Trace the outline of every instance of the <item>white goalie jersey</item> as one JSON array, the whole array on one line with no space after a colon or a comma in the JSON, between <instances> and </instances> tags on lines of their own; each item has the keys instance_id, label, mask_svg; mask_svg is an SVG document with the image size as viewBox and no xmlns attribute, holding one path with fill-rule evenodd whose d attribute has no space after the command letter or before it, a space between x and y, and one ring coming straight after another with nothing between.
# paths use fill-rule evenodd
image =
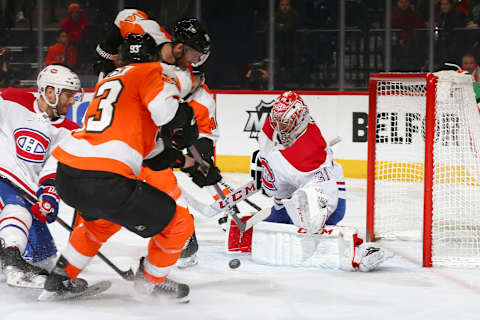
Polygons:
<instances>
[{"instance_id":1,"label":"white goalie jersey","mask_svg":"<svg viewBox=\"0 0 480 320\"><path fill-rule=\"evenodd\" d=\"M336 209L339 196L344 197L344 194L339 194L339 189L337 186L337 180L344 185L343 175L341 168L335 168L332 157L332 153L324 139L317 125L313 121L310 121L304 133L299 136L295 143L287 148L282 148L280 144L276 143L275 133L270 124L270 117L268 117L259 136L259 143L260 147L259 158L263 168L262 179L262 187L266 193L277 201L290 198L295 191L302 187L321 186L328 198L327 210L329 214L333 213ZM344 193L344 188L340 188L340 192Z\"/></svg>"},{"instance_id":2,"label":"white goalie jersey","mask_svg":"<svg viewBox=\"0 0 480 320\"><path fill-rule=\"evenodd\" d=\"M75 123L62 117L52 121L44 117L43 113L39 108L35 96L31 93L18 89L10 88L2 91L0 98L0 145L3 151L0 160L0 176L7 179L34 197L39 184L49 178L55 178L57 162L55 158L51 157L51 152L60 141L69 134L70 130L78 127Z\"/></svg>"}]
</instances>

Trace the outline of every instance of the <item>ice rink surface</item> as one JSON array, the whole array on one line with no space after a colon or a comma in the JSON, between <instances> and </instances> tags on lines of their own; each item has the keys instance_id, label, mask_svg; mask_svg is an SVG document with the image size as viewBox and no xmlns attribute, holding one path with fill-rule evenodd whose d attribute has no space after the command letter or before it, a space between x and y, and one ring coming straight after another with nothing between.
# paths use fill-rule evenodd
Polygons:
<instances>
[{"instance_id":1,"label":"ice rink surface","mask_svg":"<svg viewBox=\"0 0 480 320\"><path fill-rule=\"evenodd\" d=\"M247 254L226 254L224 248L224 233L217 224L217 217L207 218L194 211L196 219L196 228L200 246L199 253L199 264L193 268L181 270L174 268L170 275L172 279L189 284L191 289L189 304L181 305L137 295L131 283L123 280L99 259L95 258L81 276L91 282L108 279L113 282L112 288L100 295L76 300L57 302L36 302L40 290L8 287L4 282L0 284L0 320L59 320L180 319L192 320L209 319L347 319L351 320L370 319L436 319L480 319L479 303L480 299L480 273L478 269L421 268L420 242L384 242L380 244L394 251L395 257L381 265L376 271L368 273L348 272L310 268L293 268L256 265ZM126 270L131 266L136 270L139 258L146 253L146 240L122 229L100 250L121 268ZM357 227L361 236L365 235L366 180L347 179L347 217L339 224ZM196 187L182 173L178 173L180 185L205 203L212 201L208 193ZM68 234L57 224L52 224L51 228L60 250L64 247ZM233 186L239 186L250 180L247 174L224 173L226 180ZM250 199L264 208L271 204L270 200L257 193ZM234 271L228 267L228 261L239 257L242 265ZM72 212L71 208L63 207L60 216L70 223ZM253 210L243 202L240 206L241 212Z\"/></svg>"}]
</instances>

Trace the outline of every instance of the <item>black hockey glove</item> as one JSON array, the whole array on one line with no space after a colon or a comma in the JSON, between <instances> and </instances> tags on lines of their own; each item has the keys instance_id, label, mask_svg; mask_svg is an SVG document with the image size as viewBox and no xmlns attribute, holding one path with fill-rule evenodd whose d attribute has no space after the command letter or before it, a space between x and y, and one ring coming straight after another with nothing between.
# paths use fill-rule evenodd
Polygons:
<instances>
[{"instance_id":1,"label":"black hockey glove","mask_svg":"<svg viewBox=\"0 0 480 320\"><path fill-rule=\"evenodd\" d=\"M193 167L187 168L189 170L184 172L188 172L192 179L192 181L200 187L203 187L209 185L213 185L220 181L223 177L220 175L220 171L213 163L209 163L205 161L204 162L205 167L201 167L197 162Z\"/></svg>"},{"instance_id":2,"label":"black hockey glove","mask_svg":"<svg viewBox=\"0 0 480 320\"><path fill-rule=\"evenodd\" d=\"M93 65L93 70L96 75L100 74L100 72L103 72L105 76L106 75L114 70L115 70L116 67L113 61L105 59L99 56L97 56Z\"/></svg>"},{"instance_id":3,"label":"black hockey glove","mask_svg":"<svg viewBox=\"0 0 480 320\"><path fill-rule=\"evenodd\" d=\"M166 148L163 152L152 158L143 160L143 164L153 170L158 171L163 170L167 168L180 168L184 166L185 162L185 157L182 152L176 149L170 148Z\"/></svg>"},{"instance_id":4,"label":"black hockey glove","mask_svg":"<svg viewBox=\"0 0 480 320\"><path fill-rule=\"evenodd\" d=\"M198 138L193 144L197 150L200 154L202 158L203 159L208 162L211 162L213 158L214 154L214 143L212 139L205 137L201 137L203 138ZM189 149L188 154L192 156L190 151Z\"/></svg>"},{"instance_id":5,"label":"black hockey glove","mask_svg":"<svg viewBox=\"0 0 480 320\"><path fill-rule=\"evenodd\" d=\"M180 150L188 147L192 145L198 138L198 127L194 117L193 110L188 104L184 103L180 103L176 114L172 120L162 128L162 136L166 138L166 140L170 141L172 146Z\"/></svg>"}]
</instances>

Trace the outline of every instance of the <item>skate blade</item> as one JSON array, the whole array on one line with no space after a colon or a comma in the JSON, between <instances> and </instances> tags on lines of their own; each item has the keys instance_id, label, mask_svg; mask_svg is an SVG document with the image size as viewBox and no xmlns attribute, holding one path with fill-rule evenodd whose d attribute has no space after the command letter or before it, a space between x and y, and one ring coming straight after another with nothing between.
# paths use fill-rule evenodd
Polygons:
<instances>
[{"instance_id":1,"label":"skate blade","mask_svg":"<svg viewBox=\"0 0 480 320\"><path fill-rule=\"evenodd\" d=\"M109 280L103 281L88 286L86 290L82 292L76 293L68 292L62 293L52 292L44 290L42 292L38 298L37 297L38 301L58 301L78 298L90 296L94 296L103 292L110 288L112 283Z\"/></svg>"},{"instance_id":2,"label":"skate blade","mask_svg":"<svg viewBox=\"0 0 480 320\"><path fill-rule=\"evenodd\" d=\"M198 264L198 259L196 256L196 254L194 254L194 256L187 258L179 258L177 261L177 265L176 263L177 268L181 269L185 269L191 267L192 267Z\"/></svg>"},{"instance_id":3,"label":"skate blade","mask_svg":"<svg viewBox=\"0 0 480 320\"><path fill-rule=\"evenodd\" d=\"M25 279L24 275L15 276L11 274L8 274L6 278L6 282L9 286L16 287L30 288L39 289L43 289L46 280L46 276L42 275L38 275L36 276L32 279Z\"/></svg>"}]
</instances>

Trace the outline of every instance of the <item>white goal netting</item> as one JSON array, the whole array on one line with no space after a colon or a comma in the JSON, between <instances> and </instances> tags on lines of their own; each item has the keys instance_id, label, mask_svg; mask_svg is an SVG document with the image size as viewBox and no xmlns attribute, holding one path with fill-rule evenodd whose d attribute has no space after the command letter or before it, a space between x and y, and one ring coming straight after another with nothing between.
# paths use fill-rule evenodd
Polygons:
<instances>
[{"instance_id":1,"label":"white goal netting","mask_svg":"<svg viewBox=\"0 0 480 320\"><path fill-rule=\"evenodd\" d=\"M471 77L451 71L435 73L438 78L436 89L434 141L433 145L432 240L431 256L434 265L470 265L480 266L480 117L473 90ZM376 238L393 239L422 239L424 216L424 177L426 97L427 93L426 78L406 78L379 79L376 86L377 110L375 157L374 225Z\"/></svg>"}]
</instances>

